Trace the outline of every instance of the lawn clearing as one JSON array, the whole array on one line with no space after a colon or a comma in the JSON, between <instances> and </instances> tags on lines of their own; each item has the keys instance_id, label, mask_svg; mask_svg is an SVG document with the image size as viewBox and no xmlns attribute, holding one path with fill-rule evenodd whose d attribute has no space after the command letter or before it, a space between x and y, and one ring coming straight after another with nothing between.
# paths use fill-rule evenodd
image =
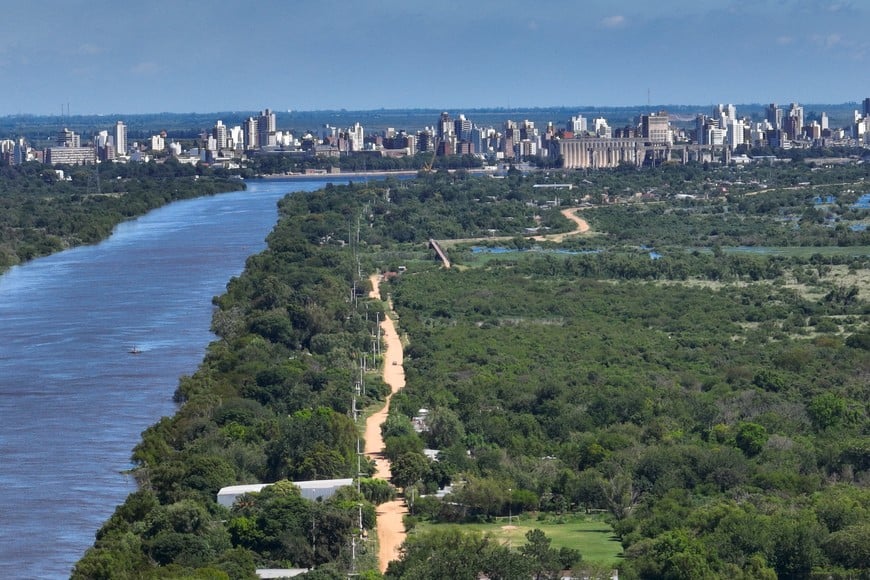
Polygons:
<instances>
[{"instance_id":1,"label":"lawn clearing","mask_svg":"<svg viewBox=\"0 0 870 580\"><path fill-rule=\"evenodd\" d=\"M621 560L622 548L611 527L598 516L568 515L548 517L542 520L526 516L514 516L508 523L508 518L499 518L494 523L436 524L425 522L418 523L413 533L418 533L438 527L456 526L464 530L473 530L488 534L516 548L526 543L525 534L532 529L541 529L552 541L551 547L556 548L567 547L579 550L585 562L593 562L616 567Z\"/></svg>"}]
</instances>

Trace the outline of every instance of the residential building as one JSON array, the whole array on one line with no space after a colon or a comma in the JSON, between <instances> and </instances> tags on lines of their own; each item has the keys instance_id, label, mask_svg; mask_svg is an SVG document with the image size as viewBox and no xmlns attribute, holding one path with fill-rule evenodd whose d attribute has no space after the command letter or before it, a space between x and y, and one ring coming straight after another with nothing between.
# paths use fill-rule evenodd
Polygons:
<instances>
[{"instance_id":1,"label":"residential building","mask_svg":"<svg viewBox=\"0 0 870 580\"><path fill-rule=\"evenodd\" d=\"M120 156L125 156L127 153L127 128L124 122L120 121L117 121L114 128L113 135L113 142L116 154Z\"/></svg>"},{"instance_id":2,"label":"residential building","mask_svg":"<svg viewBox=\"0 0 870 580\"><path fill-rule=\"evenodd\" d=\"M667 112L661 111L661 112L641 116L641 135L648 143L672 143L672 140Z\"/></svg>"},{"instance_id":3,"label":"residential building","mask_svg":"<svg viewBox=\"0 0 870 580\"><path fill-rule=\"evenodd\" d=\"M215 148L211 150L221 151L227 148L228 142L228 134L227 127L223 124L221 120L217 120L215 125L212 130L212 137L214 138Z\"/></svg>"},{"instance_id":4,"label":"residential building","mask_svg":"<svg viewBox=\"0 0 870 580\"><path fill-rule=\"evenodd\" d=\"M783 111L775 103L771 103L767 108L766 113L766 119L770 124L772 129L779 130L783 128Z\"/></svg>"},{"instance_id":5,"label":"residential building","mask_svg":"<svg viewBox=\"0 0 870 580\"><path fill-rule=\"evenodd\" d=\"M245 150L251 150L259 147L259 143L258 118L250 117L243 122L243 146Z\"/></svg>"},{"instance_id":6,"label":"residential building","mask_svg":"<svg viewBox=\"0 0 870 580\"><path fill-rule=\"evenodd\" d=\"M587 131L587 119L581 115L577 115L570 118L567 124L566 129L570 132L576 135L581 135Z\"/></svg>"},{"instance_id":7,"label":"residential building","mask_svg":"<svg viewBox=\"0 0 870 580\"><path fill-rule=\"evenodd\" d=\"M66 146L61 146L57 147L51 147L46 149L44 155L45 163L49 165L62 164L74 165L85 164L92 164L96 162L96 155L94 147Z\"/></svg>"},{"instance_id":8,"label":"residential building","mask_svg":"<svg viewBox=\"0 0 870 580\"><path fill-rule=\"evenodd\" d=\"M276 114L269 109L266 109L260 113L260 115L257 120L258 144L259 148L276 147Z\"/></svg>"}]
</instances>

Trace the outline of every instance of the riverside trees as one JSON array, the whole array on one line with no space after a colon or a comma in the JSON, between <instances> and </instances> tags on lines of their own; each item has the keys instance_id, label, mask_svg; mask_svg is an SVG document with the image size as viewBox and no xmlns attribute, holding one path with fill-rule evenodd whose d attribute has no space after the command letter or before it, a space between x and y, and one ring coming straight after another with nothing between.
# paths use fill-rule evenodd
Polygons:
<instances>
[{"instance_id":1,"label":"riverside trees","mask_svg":"<svg viewBox=\"0 0 870 580\"><path fill-rule=\"evenodd\" d=\"M109 236L113 228L122 221L138 216L172 201L240 189L244 186L237 181L213 178L199 179L196 168L170 160L162 164L110 164L99 169L101 173L99 189L94 167L61 167L70 181L59 180L53 169L37 162L28 162L20 166L0 166L0 272L13 265L74 246L95 243Z\"/></svg>"}]
</instances>

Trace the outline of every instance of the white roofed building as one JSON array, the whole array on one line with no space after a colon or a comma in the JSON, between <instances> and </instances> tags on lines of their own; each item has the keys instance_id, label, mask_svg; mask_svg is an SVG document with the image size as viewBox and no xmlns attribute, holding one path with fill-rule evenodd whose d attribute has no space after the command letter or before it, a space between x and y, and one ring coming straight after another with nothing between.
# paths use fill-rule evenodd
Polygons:
<instances>
[{"instance_id":1,"label":"white roofed building","mask_svg":"<svg viewBox=\"0 0 870 580\"><path fill-rule=\"evenodd\" d=\"M344 479L336 479L292 482L295 486L299 487L303 498L314 501L326 499L332 496L339 488L353 485L353 479L348 478ZM217 502L230 509L240 495L259 492L264 488L274 484L268 483L259 484L251 484L230 486L220 489L217 495Z\"/></svg>"}]
</instances>

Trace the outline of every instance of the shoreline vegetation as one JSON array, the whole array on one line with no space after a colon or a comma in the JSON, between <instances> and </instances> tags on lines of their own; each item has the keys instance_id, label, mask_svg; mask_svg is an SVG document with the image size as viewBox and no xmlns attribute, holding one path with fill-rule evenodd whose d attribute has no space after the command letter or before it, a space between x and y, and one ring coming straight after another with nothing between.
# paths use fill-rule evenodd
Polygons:
<instances>
[{"instance_id":1,"label":"shoreline vegetation","mask_svg":"<svg viewBox=\"0 0 870 580\"><path fill-rule=\"evenodd\" d=\"M18 166L3 166L0 171L0 275L13 266L74 247L98 243L108 238L116 226L125 221L136 218L173 201L243 189L243 183L238 180L199 175L195 168L174 162L141 166L135 165L109 164L96 175L93 166L66 167L63 178L52 168L37 162L29 162Z\"/></svg>"},{"instance_id":2,"label":"shoreline vegetation","mask_svg":"<svg viewBox=\"0 0 870 580\"><path fill-rule=\"evenodd\" d=\"M176 394L179 411L147 429L132 453L140 488L115 510L73 572L73 578L164 577L255 578L256 567L311 567L310 578L381 577L372 536L379 504L393 500L401 487L409 534L398 556L384 571L385 578L551 577L566 570L593 578L608 577L615 560L622 578L845 578L866 573L870 555L870 451L867 446L870 327L867 255L749 255L726 252L729 247L867 247L866 214L852 206L859 193L846 185L870 176L868 166L815 170L799 167L682 167L522 176L516 169L498 181L442 171L412 179L335 185L285 198L266 247L215 301L213 329L217 336L195 374L181 378ZM402 362L407 386L393 396L382 432L392 483L373 478L375 463L359 455L360 424L353 420L355 381L365 382L355 408L380 407L391 390L378 373L377 324L386 314L383 301L370 299L369 273L379 271L408 341ZM619 539L623 556L577 542L552 523L588 518ZM286 481L353 477L362 472L358 488L346 488L322 502L308 502ZM463 528L463 524L501 525L520 515L529 526L522 543L506 545L485 529ZM227 510L215 502L221 486L275 481ZM579 206L590 231L551 242L534 238L571 232L576 226L561 211ZM429 239L463 241L447 248L452 268L442 269L427 246ZM566 253L521 251L479 257L470 248L489 244L519 250L541 247ZM576 188L561 201L533 186L550 179ZM830 194L834 201L818 206L813 198Z\"/></svg>"}]
</instances>

